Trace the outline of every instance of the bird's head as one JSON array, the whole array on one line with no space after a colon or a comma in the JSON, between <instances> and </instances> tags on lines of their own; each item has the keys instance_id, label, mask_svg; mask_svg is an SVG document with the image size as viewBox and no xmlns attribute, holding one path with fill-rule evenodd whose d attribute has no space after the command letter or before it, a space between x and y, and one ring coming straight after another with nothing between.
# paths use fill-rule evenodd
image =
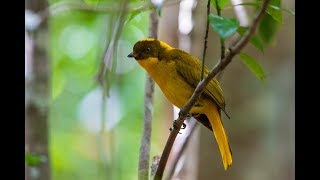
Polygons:
<instances>
[{"instance_id":1,"label":"bird's head","mask_svg":"<svg viewBox=\"0 0 320 180\"><path fill-rule=\"evenodd\" d=\"M145 60L149 58L159 58L159 55L162 51L170 46L158 40L152 38L149 38L138 41L137 44L136 42L133 48L133 52L130 53L127 57L131 58L135 58L137 60Z\"/></svg>"}]
</instances>

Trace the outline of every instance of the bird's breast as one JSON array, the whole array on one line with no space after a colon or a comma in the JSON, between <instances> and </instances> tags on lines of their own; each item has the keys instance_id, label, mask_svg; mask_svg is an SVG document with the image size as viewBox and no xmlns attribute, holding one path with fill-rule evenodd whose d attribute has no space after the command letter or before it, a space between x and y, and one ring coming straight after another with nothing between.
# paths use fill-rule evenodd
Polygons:
<instances>
[{"instance_id":1,"label":"bird's breast","mask_svg":"<svg viewBox=\"0 0 320 180\"><path fill-rule=\"evenodd\" d=\"M191 96L194 90L194 88L189 85L176 71L174 62L165 62L152 60L148 62L146 62L138 61L141 66L145 68L148 73L153 79L157 84L159 86L163 93L170 102L179 108L181 108L187 101Z\"/></svg>"}]
</instances>

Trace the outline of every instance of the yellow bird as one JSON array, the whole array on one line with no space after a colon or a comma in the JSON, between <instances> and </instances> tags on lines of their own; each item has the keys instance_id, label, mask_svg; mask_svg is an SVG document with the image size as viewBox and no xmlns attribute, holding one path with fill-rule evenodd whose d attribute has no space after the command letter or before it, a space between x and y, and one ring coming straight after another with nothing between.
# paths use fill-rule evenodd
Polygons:
<instances>
[{"instance_id":1,"label":"yellow bird","mask_svg":"<svg viewBox=\"0 0 320 180\"><path fill-rule=\"evenodd\" d=\"M158 85L168 100L173 104L179 108L182 108L192 95L201 77L201 72L202 62L192 55L186 52L176 48L174 48L163 42L152 38L148 38L139 41L133 46L133 51L127 56L131 58L134 57L137 61L148 73ZM205 88L201 96L194 106L191 109L189 113L207 128L213 132L218 144L222 158L223 165L225 170L232 165L232 154L227 135L222 123L220 111L223 110L225 113L225 102L221 88L217 80L214 77ZM208 75L208 68L205 66L204 74Z\"/></svg>"}]
</instances>

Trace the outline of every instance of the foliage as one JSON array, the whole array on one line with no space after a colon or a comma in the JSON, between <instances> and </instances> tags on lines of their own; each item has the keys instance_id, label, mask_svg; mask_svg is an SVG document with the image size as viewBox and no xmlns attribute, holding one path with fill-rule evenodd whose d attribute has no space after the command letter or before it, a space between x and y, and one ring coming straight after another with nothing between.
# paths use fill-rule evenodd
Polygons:
<instances>
[{"instance_id":1,"label":"foliage","mask_svg":"<svg viewBox=\"0 0 320 180\"><path fill-rule=\"evenodd\" d=\"M236 19L232 18L225 18L211 14L209 16L209 21L214 30L219 34L219 36L225 39L228 37L229 37L234 34L237 30L239 26L239 22Z\"/></svg>"},{"instance_id":2,"label":"foliage","mask_svg":"<svg viewBox=\"0 0 320 180\"><path fill-rule=\"evenodd\" d=\"M239 55L243 63L257 76L260 80L264 81L266 76L265 75L264 71L261 66L257 61L257 60L245 53L240 53Z\"/></svg>"},{"instance_id":3,"label":"foliage","mask_svg":"<svg viewBox=\"0 0 320 180\"><path fill-rule=\"evenodd\" d=\"M282 15L281 0L271 0L270 4L267 8L266 13L261 22L258 29L258 34L251 37L250 42L253 45L259 50L263 53L264 47L264 43L269 44L274 37L278 27L282 22ZM224 44L225 39L232 36L236 31L241 37L245 34L248 28L240 26L238 20L233 18L228 18L220 16L222 10L228 9L230 6L225 6L231 1L225 0L211 0L211 3L218 15L210 14L208 18L209 22L211 26L217 33L222 39L222 43ZM255 58L254 58L247 54L241 52L240 57L244 63L260 80L264 81L265 75L264 77L263 68L256 62ZM242 5L243 6L253 6L257 8L261 7L262 1L256 1L254 2L247 2L231 6L231 7Z\"/></svg>"}]
</instances>

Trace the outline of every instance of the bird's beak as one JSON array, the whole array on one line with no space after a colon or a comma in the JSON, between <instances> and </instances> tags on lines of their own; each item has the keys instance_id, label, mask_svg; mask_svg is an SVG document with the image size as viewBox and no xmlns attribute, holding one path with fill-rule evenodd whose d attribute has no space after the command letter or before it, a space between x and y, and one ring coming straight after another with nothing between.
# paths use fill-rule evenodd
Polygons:
<instances>
[{"instance_id":1,"label":"bird's beak","mask_svg":"<svg viewBox=\"0 0 320 180\"><path fill-rule=\"evenodd\" d=\"M132 52L126 57L133 58L134 57L134 53Z\"/></svg>"}]
</instances>

